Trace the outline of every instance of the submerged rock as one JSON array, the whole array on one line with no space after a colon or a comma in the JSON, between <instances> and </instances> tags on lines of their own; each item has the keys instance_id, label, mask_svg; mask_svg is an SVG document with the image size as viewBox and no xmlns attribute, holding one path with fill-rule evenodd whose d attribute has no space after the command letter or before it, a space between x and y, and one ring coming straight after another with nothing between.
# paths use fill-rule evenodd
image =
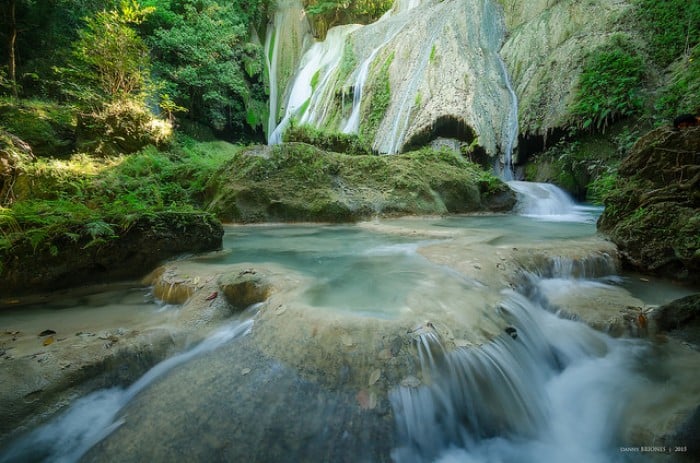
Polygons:
<instances>
[{"instance_id":1,"label":"submerged rock","mask_svg":"<svg viewBox=\"0 0 700 463\"><path fill-rule=\"evenodd\" d=\"M697 283L700 279L700 127L676 131L666 128L655 129L639 139L620 166L616 185L605 201L605 209L598 223L599 229L609 235L618 247L625 263L641 271Z\"/></svg>"}]
</instances>

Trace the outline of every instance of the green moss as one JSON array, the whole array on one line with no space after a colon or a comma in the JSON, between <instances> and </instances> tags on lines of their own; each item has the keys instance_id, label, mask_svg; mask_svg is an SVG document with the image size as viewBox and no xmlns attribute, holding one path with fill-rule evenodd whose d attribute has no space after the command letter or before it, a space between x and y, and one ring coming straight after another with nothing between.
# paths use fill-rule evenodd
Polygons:
<instances>
[{"instance_id":1,"label":"green moss","mask_svg":"<svg viewBox=\"0 0 700 463\"><path fill-rule=\"evenodd\" d=\"M312 77L310 83L312 90L312 94L316 89L320 76L320 72L321 70L320 69L316 71Z\"/></svg>"},{"instance_id":2,"label":"green moss","mask_svg":"<svg viewBox=\"0 0 700 463\"><path fill-rule=\"evenodd\" d=\"M0 102L0 125L10 132L29 144L36 156L65 156L74 150L76 138L77 118L77 110L69 106L38 100L24 100L20 101L3 99Z\"/></svg>"},{"instance_id":3,"label":"green moss","mask_svg":"<svg viewBox=\"0 0 700 463\"><path fill-rule=\"evenodd\" d=\"M700 112L700 45L696 45L687 56L682 57L670 67L669 79L659 91L658 96L654 104L655 110L654 116L664 124L678 114L687 113L694 114Z\"/></svg>"},{"instance_id":4,"label":"green moss","mask_svg":"<svg viewBox=\"0 0 700 463\"><path fill-rule=\"evenodd\" d=\"M700 43L700 3L684 0L635 0L635 15L639 22L639 28L647 37L651 45L650 52L654 60L662 67L667 66L688 50Z\"/></svg>"},{"instance_id":5,"label":"green moss","mask_svg":"<svg viewBox=\"0 0 700 463\"><path fill-rule=\"evenodd\" d=\"M367 123L361 124L360 131L364 139L373 140L377 130L391 101L391 91L389 75L389 68L395 56L393 51L381 65L374 78L370 84L368 92L371 96L366 119Z\"/></svg>"},{"instance_id":6,"label":"green moss","mask_svg":"<svg viewBox=\"0 0 700 463\"><path fill-rule=\"evenodd\" d=\"M82 154L73 156L70 160L40 160L20 166L21 172L15 186L16 201L11 208L3 208L0 220L0 234L3 238L1 245L9 249L24 240L29 240L34 250L53 242L60 235L71 239L94 235L93 239L106 240L126 230L138 217L163 212L196 213L204 194L205 185L212 174L240 148L222 141L201 143L183 137L168 152L149 147L134 155L107 159L97 158ZM114 233L105 233L110 226Z\"/></svg>"},{"instance_id":7,"label":"green moss","mask_svg":"<svg viewBox=\"0 0 700 463\"><path fill-rule=\"evenodd\" d=\"M252 222L272 220L341 222L357 220L377 214L435 214L484 210L495 195L512 195L509 189L499 180L484 173L481 169L450 152L425 149L396 156L348 155L324 151L304 143L290 143L272 147L257 147L242 151L215 174L207 189L210 193L209 209L225 220Z\"/></svg>"},{"instance_id":8,"label":"green moss","mask_svg":"<svg viewBox=\"0 0 700 463\"><path fill-rule=\"evenodd\" d=\"M349 154L372 154L371 146L367 143L357 134L348 134L340 132L329 131L309 125L298 125L293 122L285 132L283 138L285 142L297 142L306 143L327 151Z\"/></svg>"}]
</instances>

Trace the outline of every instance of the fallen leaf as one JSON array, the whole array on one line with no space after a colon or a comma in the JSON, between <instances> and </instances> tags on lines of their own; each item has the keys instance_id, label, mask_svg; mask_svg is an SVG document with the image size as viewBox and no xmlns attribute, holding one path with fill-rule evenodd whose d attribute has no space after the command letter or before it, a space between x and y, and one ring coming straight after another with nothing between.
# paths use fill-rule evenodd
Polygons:
<instances>
[{"instance_id":1,"label":"fallen leaf","mask_svg":"<svg viewBox=\"0 0 700 463\"><path fill-rule=\"evenodd\" d=\"M210 301L214 299L218 296L218 292L216 291L212 293L207 297L205 299L206 301Z\"/></svg>"},{"instance_id":2,"label":"fallen leaf","mask_svg":"<svg viewBox=\"0 0 700 463\"><path fill-rule=\"evenodd\" d=\"M53 343L54 342L54 338L53 336L49 336L43 340L43 346L47 346Z\"/></svg>"},{"instance_id":3,"label":"fallen leaf","mask_svg":"<svg viewBox=\"0 0 700 463\"><path fill-rule=\"evenodd\" d=\"M380 369L376 369L371 372L371 373L369 377L369 386L371 386L376 383L379 379L381 375L381 371Z\"/></svg>"}]
</instances>

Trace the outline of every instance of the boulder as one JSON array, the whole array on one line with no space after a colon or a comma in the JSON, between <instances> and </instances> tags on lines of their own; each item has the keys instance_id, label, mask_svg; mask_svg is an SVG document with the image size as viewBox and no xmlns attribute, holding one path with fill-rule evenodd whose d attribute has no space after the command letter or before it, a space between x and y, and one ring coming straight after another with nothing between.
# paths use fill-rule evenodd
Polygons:
<instances>
[{"instance_id":1,"label":"boulder","mask_svg":"<svg viewBox=\"0 0 700 463\"><path fill-rule=\"evenodd\" d=\"M350 155L327 152L302 143L291 143L270 147L252 147L242 151L225 164L212 178L207 187L209 204L208 208L224 220L239 222L296 221L350 222L382 215L436 214L510 210L515 202L514 193L500 180L482 171L475 165L445 151L426 150L394 156Z\"/></svg>"},{"instance_id":2,"label":"boulder","mask_svg":"<svg viewBox=\"0 0 700 463\"><path fill-rule=\"evenodd\" d=\"M605 200L605 209L598 222L599 229L609 235L619 248L624 262L630 266L641 271L697 283L700 279L700 126L679 131L664 127L653 130L639 139L619 167L617 184Z\"/></svg>"},{"instance_id":3,"label":"boulder","mask_svg":"<svg viewBox=\"0 0 700 463\"><path fill-rule=\"evenodd\" d=\"M150 271L163 260L179 254L214 250L220 248L223 232L221 224L208 213L190 213L161 212L153 215L142 215L127 227L116 232L114 237L96 240L88 235L80 234L82 224L76 224L77 228L55 236L41 246L34 247L27 237L11 247L0 250L2 265L0 272L3 284L0 288L0 297L14 296L115 280L140 278Z\"/></svg>"}]
</instances>

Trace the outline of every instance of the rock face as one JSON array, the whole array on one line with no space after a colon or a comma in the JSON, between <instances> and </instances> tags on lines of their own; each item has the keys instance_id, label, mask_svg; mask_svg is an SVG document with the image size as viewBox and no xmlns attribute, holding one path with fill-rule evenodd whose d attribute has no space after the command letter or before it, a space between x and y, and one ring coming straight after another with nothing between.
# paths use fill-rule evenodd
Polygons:
<instances>
[{"instance_id":1,"label":"rock face","mask_svg":"<svg viewBox=\"0 0 700 463\"><path fill-rule=\"evenodd\" d=\"M661 128L651 131L639 140L619 167L619 178L615 188L605 202L605 210L598 223L599 229L609 235L619 248L624 260L633 267L642 271L695 282L700 281L700 127L677 131Z\"/></svg>"},{"instance_id":2,"label":"rock face","mask_svg":"<svg viewBox=\"0 0 700 463\"><path fill-rule=\"evenodd\" d=\"M545 136L554 129L568 126L571 122L570 106L586 54L597 48L605 45L615 35L629 36L631 32L622 30L622 18L629 13L633 2L627 0L613 1L595 0L584 2L573 0L501 0L509 35L500 52L507 65L519 103L519 125L521 134Z\"/></svg>"},{"instance_id":3,"label":"rock face","mask_svg":"<svg viewBox=\"0 0 700 463\"><path fill-rule=\"evenodd\" d=\"M378 215L436 214L492 210L509 210L515 202L514 194L503 182L450 153L425 150L398 156L354 156L326 152L299 142L270 147L253 147L239 153L213 177L208 186L210 203L208 208L224 220L237 222L302 221L349 222Z\"/></svg>"},{"instance_id":4,"label":"rock face","mask_svg":"<svg viewBox=\"0 0 700 463\"><path fill-rule=\"evenodd\" d=\"M126 230L120 233L116 238L92 245L90 237L83 236L75 241L65 234L55 238L50 244L34 250L28 238L9 249L3 249L0 254L3 265L1 271L3 284L0 288L0 298L42 291L47 291L93 283L141 277L163 260L181 253L214 250L220 248L223 231L221 224L209 214L184 214L163 212L152 216L141 216Z\"/></svg>"},{"instance_id":5,"label":"rock face","mask_svg":"<svg viewBox=\"0 0 700 463\"><path fill-rule=\"evenodd\" d=\"M272 91L272 120L286 124L291 118L326 130L359 133L380 153L395 153L422 146L439 137L451 138L477 146L491 157L502 156L515 145L518 132L524 136L545 136L552 131L573 124L570 108L586 54L621 36L636 41L632 33L625 29L623 18L630 13L632 2L594 0L589 2L538 0L534 2L519 0L455 0L440 2L436 1L396 2L393 9L376 22L365 26L339 26L330 30L325 42L309 40L302 46L305 52L296 62L296 75L283 87L290 63L285 64L283 72L271 61L272 75L280 75L280 89ZM301 43L298 26L290 27L286 43ZM278 25L290 6L280 5ZM268 44L270 57L274 47Z\"/></svg>"}]
</instances>

